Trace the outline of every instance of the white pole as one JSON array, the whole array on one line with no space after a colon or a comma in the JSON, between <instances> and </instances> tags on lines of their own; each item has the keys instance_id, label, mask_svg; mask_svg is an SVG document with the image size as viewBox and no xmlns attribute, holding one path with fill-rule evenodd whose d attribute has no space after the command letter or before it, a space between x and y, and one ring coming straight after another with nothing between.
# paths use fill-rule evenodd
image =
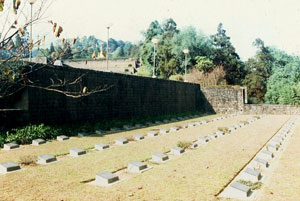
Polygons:
<instances>
[{"instance_id":1,"label":"white pole","mask_svg":"<svg viewBox=\"0 0 300 201\"><path fill-rule=\"evenodd\" d=\"M109 28L111 27L107 27L107 45L106 54L106 58L107 72L108 70L108 66L109 52Z\"/></svg>"},{"instance_id":2,"label":"white pole","mask_svg":"<svg viewBox=\"0 0 300 201\"><path fill-rule=\"evenodd\" d=\"M33 30L32 26L33 28L32 22L33 24L32 20L33 10L33 3L30 3L31 7L31 19L30 30L31 28L30 33L30 38L32 43L32 39ZM32 49L30 49L30 63L32 60Z\"/></svg>"},{"instance_id":3,"label":"white pole","mask_svg":"<svg viewBox=\"0 0 300 201\"><path fill-rule=\"evenodd\" d=\"M153 70L153 76L151 77L155 78L155 58L156 60L155 56L156 58L155 53L155 43L154 45L154 57Z\"/></svg>"}]
</instances>

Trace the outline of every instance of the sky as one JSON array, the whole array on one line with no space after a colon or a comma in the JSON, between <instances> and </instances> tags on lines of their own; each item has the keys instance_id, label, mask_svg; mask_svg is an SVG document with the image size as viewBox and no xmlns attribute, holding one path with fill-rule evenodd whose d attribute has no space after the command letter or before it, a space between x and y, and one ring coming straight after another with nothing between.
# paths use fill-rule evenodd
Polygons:
<instances>
[{"instance_id":1,"label":"sky","mask_svg":"<svg viewBox=\"0 0 300 201\"><path fill-rule=\"evenodd\" d=\"M170 18L174 19L179 29L192 25L198 30L204 32L207 36L216 33L218 24L222 22L227 35L231 37L231 42L235 47L237 52L244 61L255 54L256 49L252 44L255 39L259 37L269 46L274 46L291 54L300 55L300 0L125 0L84 0L53 0L52 4L47 11L46 15L48 19L56 22L64 28L63 37L71 38L79 36L89 35L93 35L100 39L105 40L107 36L107 25L111 23L110 36L115 39L136 42L143 39L141 32L147 29L150 23L155 20L161 22L165 19ZM41 34L47 30L51 30L51 26L46 26L38 23L34 28L35 32Z\"/></svg>"}]
</instances>

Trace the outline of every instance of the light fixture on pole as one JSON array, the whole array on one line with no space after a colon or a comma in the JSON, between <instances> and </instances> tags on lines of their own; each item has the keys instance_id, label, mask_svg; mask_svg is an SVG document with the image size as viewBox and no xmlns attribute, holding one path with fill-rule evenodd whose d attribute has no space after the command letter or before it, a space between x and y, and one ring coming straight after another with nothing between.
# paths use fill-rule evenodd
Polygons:
<instances>
[{"instance_id":1,"label":"light fixture on pole","mask_svg":"<svg viewBox=\"0 0 300 201\"><path fill-rule=\"evenodd\" d=\"M32 40L33 41L32 37L33 35L33 27L32 29L33 23L32 19L33 11L33 4L38 0L28 0L29 4L30 2L31 9L31 13L30 28L30 39L33 44ZM32 49L30 49L30 62L32 58Z\"/></svg>"},{"instance_id":2,"label":"light fixture on pole","mask_svg":"<svg viewBox=\"0 0 300 201\"><path fill-rule=\"evenodd\" d=\"M184 82L187 82L186 73L187 75L187 54L189 54L189 50L188 49L184 49L183 51L185 55L185 77Z\"/></svg>"},{"instance_id":3,"label":"light fixture on pole","mask_svg":"<svg viewBox=\"0 0 300 201\"><path fill-rule=\"evenodd\" d=\"M156 55L155 54L156 54L155 50L157 43L158 45L159 40L155 38L154 38L151 40L154 45L154 56L153 70L153 74L152 78L156 78L155 73L155 63Z\"/></svg>"},{"instance_id":4,"label":"light fixture on pole","mask_svg":"<svg viewBox=\"0 0 300 201\"><path fill-rule=\"evenodd\" d=\"M111 23L106 26L107 30L107 40L106 55L106 67L107 69L106 70L108 71L108 67L109 53L109 30L112 26L112 23Z\"/></svg>"}]
</instances>

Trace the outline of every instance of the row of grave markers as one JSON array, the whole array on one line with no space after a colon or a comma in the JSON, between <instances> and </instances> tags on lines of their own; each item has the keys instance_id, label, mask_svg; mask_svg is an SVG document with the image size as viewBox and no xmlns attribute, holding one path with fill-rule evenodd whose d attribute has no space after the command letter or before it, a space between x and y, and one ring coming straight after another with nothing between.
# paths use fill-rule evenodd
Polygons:
<instances>
[{"instance_id":1,"label":"row of grave markers","mask_svg":"<svg viewBox=\"0 0 300 201\"><path fill-rule=\"evenodd\" d=\"M200 122L192 122L185 124L181 127L177 126L172 126L169 130L164 128L159 130L159 134L165 134L178 131L182 128L188 128L193 127L199 125L208 123L207 119ZM21 169L18 163L8 162L0 163L0 174L6 174ZM46 154L38 157L37 164L42 164L40 165L51 163L57 161L56 157L50 154ZM69 153L70 156L75 157L81 156L86 154L86 151L80 148L72 148ZM4 145L4 150L9 150L19 148L19 145L14 143L9 143ZM124 138L119 138L115 140L115 145L124 145L129 143L128 139ZM103 143L99 143L95 145L95 150L102 150L110 148L109 145ZM32 141L32 145L38 146L46 143L46 141L42 139L37 139ZM147 137L153 137L158 136L158 130L152 130L147 133ZM69 140L68 136L61 135L56 137L58 141L62 141ZM172 147L171 152L174 154L182 152L181 148L175 146L174 150ZM133 138L138 141L145 139L145 136L137 135ZM226 116L217 117L212 119L213 122L216 121L227 118ZM195 143L193 143L192 147L196 147L199 146ZM78 136L86 136L81 133L79 133ZM228 116L229 117L235 116L237 114L233 114ZM175 121L175 119L171 119L171 121ZM158 158L155 155L154 158Z\"/></svg>"},{"instance_id":2,"label":"row of grave markers","mask_svg":"<svg viewBox=\"0 0 300 201\"><path fill-rule=\"evenodd\" d=\"M117 183L121 181L119 177L117 175L107 171L105 171L97 174L95 180L91 182L91 184L101 186L110 186ZM146 163L143 163L139 161L135 161L128 164L127 171L130 172L137 173L141 173L151 168L152 167L148 167ZM169 160L169 156L167 154L163 153L154 153L150 162L160 163L164 163L168 161ZM169 153L172 155L177 155L177 156L181 155L185 153L185 149L175 146L177 147L172 147ZM206 137L199 137L197 141L192 144L190 148L194 149L198 147L198 144L208 143L209 139ZM198 121L193 123L189 123L190 127L197 125L198 125ZM236 129L240 127L245 126L245 124L236 124ZM249 120L249 124L259 119L255 118ZM224 131L223 133L217 131L220 135L224 135ZM137 171L132 171L132 169L134 169ZM178 130L174 128L174 131ZM153 136L154 132L153 131L152 136ZM185 127L188 128L189 126Z\"/></svg>"},{"instance_id":3,"label":"row of grave markers","mask_svg":"<svg viewBox=\"0 0 300 201\"><path fill-rule=\"evenodd\" d=\"M279 155L278 153L286 142L288 137L290 137L292 133L290 131L295 122L297 118L293 117L271 138L268 142L256 155L248 164L235 178L224 190L219 196L227 198L232 198L244 200L254 199L254 192L250 186L245 185L242 181L255 183L256 182L261 182L265 177L267 173L269 167L274 159Z\"/></svg>"}]
</instances>

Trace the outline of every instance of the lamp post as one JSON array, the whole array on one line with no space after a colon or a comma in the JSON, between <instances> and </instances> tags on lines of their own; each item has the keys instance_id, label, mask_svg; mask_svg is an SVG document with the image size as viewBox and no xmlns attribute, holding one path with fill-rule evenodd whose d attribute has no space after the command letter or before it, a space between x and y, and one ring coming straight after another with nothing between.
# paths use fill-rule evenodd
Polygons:
<instances>
[{"instance_id":1,"label":"lamp post","mask_svg":"<svg viewBox=\"0 0 300 201\"><path fill-rule=\"evenodd\" d=\"M154 38L151 40L154 45L154 57L153 70L153 74L152 78L156 78L155 73L155 61L156 57L155 52L156 54L155 50L157 43L158 45L159 40L155 38Z\"/></svg>"},{"instance_id":2,"label":"lamp post","mask_svg":"<svg viewBox=\"0 0 300 201\"><path fill-rule=\"evenodd\" d=\"M106 66L108 72L108 66L109 52L109 30L111 26L112 25L109 25L105 28L107 28L107 41L106 56Z\"/></svg>"},{"instance_id":3,"label":"lamp post","mask_svg":"<svg viewBox=\"0 0 300 201\"><path fill-rule=\"evenodd\" d=\"M30 39L32 43L33 30L32 26L33 27L32 17L33 13L33 4L37 1L35 0L28 0L29 4L30 2L31 10L31 16L30 31ZM32 49L30 49L30 62L32 59Z\"/></svg>"},{"instance_id":4,"label":"lamp post","mask_svg":"<svg viewBox=\"0 0 300 201\"><path fill-rule=\"evenodd\" d=\"M184 82L187 82L186 73L187 75L187 54L189 54L189 50L188 49L184 49L183 51L185 55L185 77Z\"/></svg>"}]
</instances>

